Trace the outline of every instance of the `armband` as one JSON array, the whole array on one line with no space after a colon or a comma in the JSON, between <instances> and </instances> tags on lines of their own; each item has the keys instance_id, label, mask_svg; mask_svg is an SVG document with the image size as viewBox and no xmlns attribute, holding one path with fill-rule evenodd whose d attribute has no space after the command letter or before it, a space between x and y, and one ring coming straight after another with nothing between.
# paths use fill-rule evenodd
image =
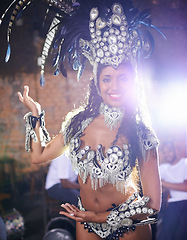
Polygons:
<instances>
[{"instance_id":1,"label":"armband","mask_svg":"<svg viewBox=\"0 0 187 240\"><path fill-rule=\"evenodd\" d=\"M40 125L40 137L41 145L44 146L45 146L45 144L51 140L50 136L45 127L45 117L44 119L45 113L43 109L39 117L32 116L32 112L25 114L24 118L26 121L25 127L26 131L25 144L25 149L28 153L30 150L31 139L33 139L34 142L38 142L38 139L35 130L34 130L36 126L37 121L39 121Z\"/></svg>"},{"instance_id":2,"label":"armband","mask_svg":"<svg viewBox=\"0 0 187 240\"><path fill-rule=\"evenodd\" d=\"M144 220L132 220L131 217L136 215L143 214L148 214L149 216L154 215L158 212L153 209L145 206L149 202L149 197L144 196L141 198L138 193L134 193L127 201L113 208L107 218L107 223L112 227L113 231L122 227L126 227L130 229L135 229L135 227L139 225L152 224L157 222L157 218L148 218Z\"/></svg>"}]
</instances>

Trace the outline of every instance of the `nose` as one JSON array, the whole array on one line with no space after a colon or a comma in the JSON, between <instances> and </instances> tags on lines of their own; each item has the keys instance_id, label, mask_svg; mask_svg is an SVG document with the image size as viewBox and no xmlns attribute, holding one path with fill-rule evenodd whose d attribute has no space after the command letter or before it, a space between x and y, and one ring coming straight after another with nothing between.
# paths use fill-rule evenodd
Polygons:
<instances>
[{"instance_id":1,"label":"nose","mask_svg":"<svg viewBox=\"0 0 187 240\"><path fill-rule=\"evenodd\" d=\"M119 90L119 86L118 82L116 78L112 79L111 85L111 89L114 91L115 91Z\"/></svg>"}]
</instances>

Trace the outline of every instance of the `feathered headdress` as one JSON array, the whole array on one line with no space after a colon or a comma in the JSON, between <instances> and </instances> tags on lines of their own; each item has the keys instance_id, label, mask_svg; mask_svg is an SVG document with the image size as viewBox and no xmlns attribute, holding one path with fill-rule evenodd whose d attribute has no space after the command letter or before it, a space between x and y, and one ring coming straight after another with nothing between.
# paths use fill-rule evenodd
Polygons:
<instances>
[{"instance_id":1,"label":"feathered headdress","mask_svg":"<svg viewBox=\"0 0 187 240\"><path fill-rule=\"evenodd\" d=\"M44 85L45 81L44 76L44 67L50 48L53 47L56 52L53 65L56 69L54 73L57 76L61 70L63 76L67 77L67 73L64 64L66 57L73 70L78 70L77 78L79 79L83 72L87 58L93 67L93 72L95 76L95 81L97 81L96 75L97 75L98 64L111 65L116 68L122 61L130 62L135 68L138 60L141 56L148 57L153 49L153 38L149 31L150 28L155 28L151 23L149 11L140 12L134 7L131 0L14 0L6 10L0 20L0 24L9 9L15 5L9 23L7 33L8 48L5 60L7 62L10 57L10 37L13 24L23 10L34 1L38 1L43 2L48 5L49 10L55 11L56 14L47 33L41 56L41 73L40 84Z\"/></svg>"}]
</instances>

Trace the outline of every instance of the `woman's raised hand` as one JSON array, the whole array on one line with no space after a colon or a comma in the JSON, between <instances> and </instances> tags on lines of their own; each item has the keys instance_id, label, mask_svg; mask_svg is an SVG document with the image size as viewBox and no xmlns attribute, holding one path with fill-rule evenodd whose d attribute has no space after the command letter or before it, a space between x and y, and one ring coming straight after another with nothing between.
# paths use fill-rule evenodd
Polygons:
<instances>
[{"instance_id":1,"label":"woman's raised hand","mask_svg":"<svg viewBox=\"0 0 187 240\"><path fill-rule=\"evenodd\" d=\"M41 107L39 103L34 101L28 94L29 94L29 88L28 86L24 86L23 96L21 93L22 92L18 92L19 99L25 106L29 108L33 115L40 115L41 111Z\"/></svg>"}]
</instances>

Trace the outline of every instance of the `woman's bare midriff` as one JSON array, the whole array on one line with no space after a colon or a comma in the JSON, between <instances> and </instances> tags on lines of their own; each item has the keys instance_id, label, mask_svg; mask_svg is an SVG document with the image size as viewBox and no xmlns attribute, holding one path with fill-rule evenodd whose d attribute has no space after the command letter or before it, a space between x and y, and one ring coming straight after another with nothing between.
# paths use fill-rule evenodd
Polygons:
<instances>
[{"instance_id":1,"label":"woman's bare midriff","mask_svg":"<svg viewBox=\"0 0 187 240\"><path fill-rule=\"evenodd\" d=\"M127 187L124 194L116 190L116 187L111 184L106 184L101 188L97 187L99 188L97 190L93 190L91 187L91 181L89 175L85 184L79 176L80 191L80 195L82 203L85 209L99 213L100 212L104 212L113 207L112 203L113 204L119 205L121 203L125 202L135 191L133 188Z\"/></svg>"}]
</instances>

